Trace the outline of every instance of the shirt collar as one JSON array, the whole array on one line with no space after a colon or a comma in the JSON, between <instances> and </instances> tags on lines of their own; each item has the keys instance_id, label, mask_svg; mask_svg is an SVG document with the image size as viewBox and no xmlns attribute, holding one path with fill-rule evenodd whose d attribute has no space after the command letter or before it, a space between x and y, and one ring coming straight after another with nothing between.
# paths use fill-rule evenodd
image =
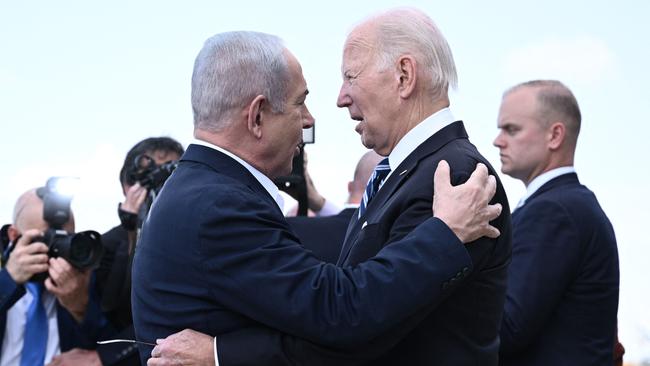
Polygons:
<instances>
[{"instance_id":1,"label":"shirt collar","mask_svg":"<svg viewBox=\"0 0 650 366\"><path fill-rule=\"evenodd\" d=\"M425 119L414 127L402 137L393 150L389 155L389 165L392 173L406 158L410 154L421 144L438 131L450 124L456 121L452 113L449 108L443 108Z\"/></svg>"},{"instance_id":2,"label":"shirt collar","mask_svg":"<svg viewBox=\"0 0 650 366\"><path fill-rule=\"evenodd\" d=\"M232 158L248 170L265 189L274 200L280 209L282 210L284 205L284 201L282 197L279 193L279 190L272 180L266 176L254 167L233 153L221 147L206 141L195 139L191 143L211 148L221 152Z\"/></svg>"},{"instance_id":3,"label":"shirt collar","mask_svg":"<svg viewBox=\"0 0 650 366\"><path fill-rule=\"evenodd\" d=\"M521 198L517 207L521 207L526 201L529 198L540 188L545 184L551 180L557 177L562 175L576 172L574 166L566 166L564 167L556 168L548 171L536 177L528 184L525 195Z\"/></svg>"}]
</instances>

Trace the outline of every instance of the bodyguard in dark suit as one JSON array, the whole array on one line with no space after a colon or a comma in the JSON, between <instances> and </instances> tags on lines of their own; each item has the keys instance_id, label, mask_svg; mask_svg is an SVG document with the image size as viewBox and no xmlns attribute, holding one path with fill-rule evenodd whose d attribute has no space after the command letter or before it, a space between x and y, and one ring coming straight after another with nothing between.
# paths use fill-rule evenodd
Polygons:
<instances>
[{"instance_id":1,"label":"bodyguard in dark suit","mask_svg":"<svg viewBox=\"0 0 650 366\"><path fill-rule=\"evenodd\" d=\"M568 88L558 81L538 80L520 84L508 90L504 95L498 118L499 134L493 143L500 151L503 172L523 182L528 190L513 214L513 251L508 280L507 298L501 332L501 365L612 365L615 340L619 285L619 268L616 240L612 226L593 193L580 182L573 166L574 156L581 120L581 115L576 99Z\"/></svg>"},{"instance_id":2,"label":"bodyguard in dark suit","mask_svg":"<svg viewBox=\"0 0 650 366\"><path fill-rule=\"evenodd\" d=\"M216 351L220 363L228 364L242 353L257 353L257 342L237 351L229 345L238 340L220 335L263 324L330 347L361 346L425 308L433 306L452 289L443 282L472 270L471 257L462 243L485 235L498 236L498 231L487 223L499 215L500 206L486 206L496 188L495 181L481 165L467 183L458 187L450 186L448 169L437 175L435 213L405 237L392 243L368 261L344 268L322 262L301 247L287 223L276 201L278 192L271 179L290 172L292 159L301 141L301 129L310 127L314 121L305 105L306 85L298 62L277 37L253 32L232 32L217 35L208 40L196 59L192 89L196 142L189 147L155 202L145 223L134 261L132 301L136 338L150 342L188 327L216 336ZM151 365L169 355L164 341L152 351ZM194 354L211 354L212 342L193 344ZM140 348L143 361L149 357L149 349ZM258 357L257 364L275 361ZM220 349L230 350L221 357Z\"/></svg>"},{"instance_id":3,"label":"bodyguard in dark suit","mask_svg":"<svg viewBox=\"0 0 650 366\"><path fill-rule=\"evenodd\" d=\"M438 162L445 159L451 167L453 185L466 181L477 163L484 163L492 174L497 174L469 141L462 122L456 120L449 109L448 86L454 84L456 79L454 63L447 43L429 17L416 10L392 10L362 23L351 32L345 44L342 69L344 80L338 99L338 107L348 107L352 119L360 121L356 128L364 145L387 157L378 166L358 212L350 223L338 264L344 268L357 265L392 248L429 217L432 197L437 200L431 185ZM257 345L256 351L262 353L261 344L269 345L267 359L286 357L296 364L307 365L375 364L438 365L497 365L498 337L505 295L506 269L510 253L510 216L506 214L491 223L502 232L498 240L484 237L467 246L474 270L463 268L438 285L444 292L431 306L423 307L363 345L343 342L334 349L321 340L303 342L286 334L275 345L261 341L273 336L258 329L258 341L251 340L253 329L245 336L239 334L240 343L226 344L234 349L245 347L246 342ZM499 182L494 201L508 207L504 189ZM235 364L256 364L256 359L240 352ZM386 290L383 296L397 301L402 296L398 293ZM221 362L230 351L228 347L217 347ZM411 286L425 279L412 277ZM387 178L376 178L389 171ZM216 339L229 339L227 334ZM394 268L396 274L403 269Z\"/></svg>"}]
</instances>

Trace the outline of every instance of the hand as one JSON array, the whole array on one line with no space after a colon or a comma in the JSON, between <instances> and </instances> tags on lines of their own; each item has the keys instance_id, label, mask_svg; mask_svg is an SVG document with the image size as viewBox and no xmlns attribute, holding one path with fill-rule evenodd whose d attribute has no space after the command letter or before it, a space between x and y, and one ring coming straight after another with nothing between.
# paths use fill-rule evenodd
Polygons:
<instances>
[{"instance_id":1,"label":"hand","mask_svg":"<svg viewBox=\"0 0 650 366\"><path fill-rule=\"evenodd\" d=\"M306 188L308 201L308 207L312 212L318 213L322 209L324 205L326 200L317 190L309 174L308 169L308 164L307 153L305 150L303 153L303 171L306 184Z\"/></svg>"},{"instance_id":2,"label":"hand","mask_svg":"<svg viewBox=\"0 0 650 366\"><path fill-rule=\"evenodd\" d=\"M139 184L139 182L137 182L127 190L125 200L120 206L123 211L129 212L134 214L138 214L139 210L147 196L147 189Z\"/></svg>"},{"instance_id":3,"label":"hand","mask_svg":"<svg viewBox=\"0 0 650 366\"><path fill-rule=\"evenodd\" d=\"M81 323L85 315L89 297L89 290L88 290L91 272L91 270L81 271L73 267L64 259L60 258L50 258L49 263L49 276L45 282L45 287L50 293L54 294L62 306L71 313L77 322Z\"/></svg>"},{"instance_id":4,"label":"hand","mask_svg":"<svg viewBox=\"0 0 650 366\"><path fill-rule=\"evenodd\" d=\"M496 192L496 180L494 176L488 175L487 167L480 162L466 183L453 187L450 182L450 168L447 162L443 160L438 164L434 177L433 214L447 224L463 243L469 243L483 236L495 238L501 234L498 229L488 223L500 215L502 209L501 204L487 205Z\"/></svg>"},{"instance_id":5,"label":"hand","mask_svg":"<svg viewBox=\"0 0 650 366\"><path fill-rule=\"evenodd\" d=\"M98 351L75 348L71 350L60 354L54 357L51 362L47 366L73 366L77 365L82 366L103 366L97 352Z\"/></svg>"},{"instance_id":6,"label":"hand","mask_svg":"<svg viewBox=\"0 0 650 366\"><path fill-rule=\"evenodd\" d=\"M151 353L151 357L147 362L147 366L174 366L178 365L199 366L211 366L215 365L213 345L213 337L189 329L185 329L164 339L156 339L156 345Z\"/></svg>"},{"instance_id":7,"label":"hand","mask_svg":"<svg viewBox=\"0 0 650 366\"><path fill-rule=\"evenodd\" d=\"M36 238L44 234L40 231L33 229L24 232L21 238L17 241L13 250L9 256L6 266L9 275L17 284L21 285L25 283L34 275L48 270L48 249L47 245L41 242L31 242Z\"/></svg>"}]
</instances>

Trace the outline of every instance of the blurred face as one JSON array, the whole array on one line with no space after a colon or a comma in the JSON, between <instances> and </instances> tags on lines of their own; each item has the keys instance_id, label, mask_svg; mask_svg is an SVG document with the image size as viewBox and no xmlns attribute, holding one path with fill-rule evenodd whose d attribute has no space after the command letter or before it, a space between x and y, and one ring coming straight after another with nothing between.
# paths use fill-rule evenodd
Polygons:
<instances>
[{"instance_id":1,"label":"blurred face","mask_svg":"<svg viewBox=\"0 0 650 366\"><path fill-rule=\"evenodd\" d=\"M308 91L301 67L298 61L290 52L285 50L289 73L289 83L284 112L280 113L271 113L269 120L265 127L264 133L269 147L266 154L271 164L267 175L271 178L290 174L292 169L292 159L299 153L302 142L302 129L309 128L314 125L314 119L305 104Z\"/></svg>"},{"instance_id":2,"label":"blurred face","mask_svg":"<svg viewBox=\"0 0 650 366\"><path fill-rule=\"evenodd\" d=\"M163 164L168 162L173 161L180 159L180 156L175 152L163 150L156 150L154 151L148 151L146 154L153 159L156 165L159 166Z\"/></svg>"},{"instance_id":3,"label":"blurred face","mask_svg":"<svg viewBox=\"0 0 650 366\"><path fill-rule=\"evenodd\" d=\"M536 92L535 88L523 87L510 93L504 97L499 111L498 122L499 133L493 143L499 149L502 166L501 171L514 178L521 180L527 185L537 176L542 173L549 156L548 141L550 133L543 125L536 113L537 109Z\"/></svg>"},{"instance_id":4,"label":"blurred face","mask_svg":"<svg viewBox=\"0 0 650 366\"><path fill-rule=\"evenodd\" d=\"M400 113L398 91L398 80L390 68L382 71L376 64L376 58L371 49L368 35L371 31L361 28L349 36L344 47L342 66L343 81L337 101L337 106L341 108L347 107L351 118L358 122L354 130L360 134L363 145L381 155L386 156L390 153L402 136L398 128Z\"/></svg>"}]
</instances>

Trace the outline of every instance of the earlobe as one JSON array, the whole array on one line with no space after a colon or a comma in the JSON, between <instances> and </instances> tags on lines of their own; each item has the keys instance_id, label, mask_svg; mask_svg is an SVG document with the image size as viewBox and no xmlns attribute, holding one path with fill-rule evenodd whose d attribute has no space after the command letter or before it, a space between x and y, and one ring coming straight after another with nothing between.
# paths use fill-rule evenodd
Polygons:
<instances>
[{"instance_id":1,"label":"earlobe","mask_svg":"<svg viewBox=\"0 0 650 366\"><path fill-rule=\"evenodd\" d=\"M7 229L7 235L10 241L15 243L15 242L20 235L19 231L12 225Z\"/></svg>"},{"instance_id":2,"label":"earlobe","mask_svg":"<svg viewBox=\"0 0 650 366\"><path fill-rule=\"evenodd\" d=\"M259 140L262 136L263 111L264 102L266 104L266 98L262 95L257 95L250 104L248 110L247 121L247 125L248 131L252 134Z\"/></svg>"}]
</instances>

